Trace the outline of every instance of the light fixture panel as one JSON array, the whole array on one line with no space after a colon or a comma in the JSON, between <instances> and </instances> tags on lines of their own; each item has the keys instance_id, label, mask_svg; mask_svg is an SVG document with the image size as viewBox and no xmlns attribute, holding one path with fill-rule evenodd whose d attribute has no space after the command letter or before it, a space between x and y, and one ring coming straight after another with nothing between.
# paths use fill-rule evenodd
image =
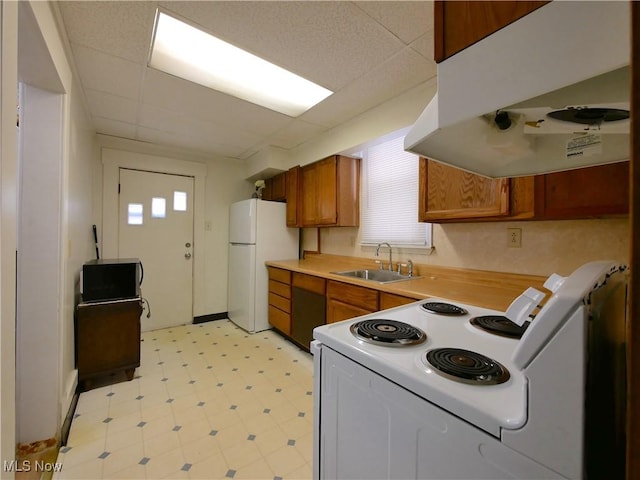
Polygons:
<instances>
[{"instance_id":1,"label":"light fixture panel","mask_svg":"<svg viewBox=\"0 0 640 480\"><path fill-rule=\"evenodd\" d=\"M295 118L326 98L333 92L282 68L158 10L150 54L149 66L173 75L282 113Z\"/></svg>"}]
</instances>

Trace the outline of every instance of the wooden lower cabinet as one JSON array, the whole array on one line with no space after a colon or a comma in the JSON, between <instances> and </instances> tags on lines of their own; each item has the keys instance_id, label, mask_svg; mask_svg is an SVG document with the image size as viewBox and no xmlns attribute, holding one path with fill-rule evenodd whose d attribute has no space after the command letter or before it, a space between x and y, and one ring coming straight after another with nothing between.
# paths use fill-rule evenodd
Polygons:
<instances>
[{"instance_id":1,"label":"wooden lower cabinet","mask_svg":"<svg viewBox=\"0 0 640 480\"><path fill-rule=\"evenodd\" d=\"M384 310L412 303L417 301L417 299L400 295L384 292L380 292L379 300L379 304L380 310Z\"/></svg>"},{"instance_id":2,"label":"wooden lower cabinet","mask_svg":"<svg viewBox=\"0 0 640 480\"><path fill-rule=\"evenodd\" d=\"M375 312L379 310L378 290L376 290L335 281L329 280L327 283L327 312L326 323L332 323Z\"/></svg>"},{"instance_id":3,"label":"wooden lower cabinet","mask_svg":"<svg viewBox=\"0 0 640 480\"><path fill-rule=\"evenodd\" d=\"M269 322L274 328L287 335L291 335L291 272L287 270L272 267L268 267L269 283L269 291L268 300L269 304L268 313L268 318Z\"/></svg>"},{"instance_id":4,"label":"wooden lower cabinet","mask_svg":"<svg viewBox=\"0 0 640 480\"><path fill-rule=\"evenodd\" d=\"M140 367L140 349L141 335L140 318L142 311L142 304L139 298L128 300L110 301L91 303L81 303L76 307L75 330L75 346L76 366L78 370L78 378L81 388L88 389L93 378L107 376L115 373L125 371L128 380L133 379L135 368Z\"/></svg>"}]
</instances>

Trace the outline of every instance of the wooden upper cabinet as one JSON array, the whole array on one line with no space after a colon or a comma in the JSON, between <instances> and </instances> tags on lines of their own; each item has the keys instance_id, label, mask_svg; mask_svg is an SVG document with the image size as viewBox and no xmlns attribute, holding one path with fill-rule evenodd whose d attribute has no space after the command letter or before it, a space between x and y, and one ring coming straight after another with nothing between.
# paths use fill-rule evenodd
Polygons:
<instances>
[{"instance_id":1,"label":"wooden upper cabinet","mask_svg":"<svg viewBox=\"0 0 640 480\"><path fill-rule=\"evenodd\" d=\"M301 224L306 227L323 226L358 226L359 222L359 159L335 155L301 168L301 186L299 200L302 204L301 213Z\"/></svg>"},{"instance_id":2,"label":"wooden upper cabinet","mask_svg":"<svg viewBox=\"0 0 640 480\"><path fill-rule=\"evenodd\" d=\"M452 1L436 0L434 4L434 59L438 63L524 16L549 2L545 1L511 0L497 1L470 1L456 0Z\"/></svg>"},{"instance_id":3,"label":"wooden upper cabinet","mask_svg":"<svg viewBox=\"0 0 640 480\"><path fill-rule=\"evenodd\" d=\"M285 176L286 172L284 172L265 180L265 187L263 191L263 200L284 202L286 199L286 189Z\"/></svg>"},{"instance_id":4,"label":"wooden upper cabinet","mask_svg":"<svg viewBox=\"0 0 640 480\"><path fill-rule=\"evenodd\" d=\"M506 216L510 214L510 179L491 179L477 175L421 157L420 161L419 206L419 221L426 222Z\"/></svg>"},{"instance_id":5,"label":"wooden upper cabinet","mask_svg":"<svg viewBox=\"0 0 640 480\"><path fill-rule=\"evenodd\" d=\"M285 189L286 193L286 223L287 227L301 227L301 215L300 210L301 206L300 197L301 175L301 166L295 166L288 170L285 175L285 181L286 185Z\"/></svg>"},{"instance_id":6,"label":"wooden upper cabinet","mask_svg":"<svg viewBox=\"0 0 640 480\"><path fill-rule=\"evenodd\" d=\"M629 161L611 164L582 168L568 171L542 175L536 177L535 196L537 217L547 219L584 218L617 215L624 215L629 213Z\"/></svg>"},{"instance_id":7,"label":"wooden upper cabinet","mask_svg":"<svg viewBox=\"0 0 640 480\"><path fill-rule=\"evenodd\" d=\"M541 175L506 179L491 179L470 173L426 159L420 158L419 199L419 220L424 222L445 223L472 221L535 220L576 219L629 214L629 209L629 162L624 162Z\"/></svg>"}]
</instances>

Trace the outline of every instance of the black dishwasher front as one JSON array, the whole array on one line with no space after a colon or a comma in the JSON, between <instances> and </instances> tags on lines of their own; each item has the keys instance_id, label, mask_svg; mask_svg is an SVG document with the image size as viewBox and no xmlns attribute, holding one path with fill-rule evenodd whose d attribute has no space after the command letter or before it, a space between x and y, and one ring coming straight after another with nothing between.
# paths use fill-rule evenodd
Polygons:
<instances>
[{"instance_id":1,"label":"black dishwasher front","mask_svg":"<svg viewBox=\"0 0 640 480\"><path fill-rule=\"evenodd\" d=\"M325 295L294 286L292 289L292 317L291 336L296 343L308 350L313 337L313 328L325 324L326 306L326 302Z\"/></svg>"}]
</instances>

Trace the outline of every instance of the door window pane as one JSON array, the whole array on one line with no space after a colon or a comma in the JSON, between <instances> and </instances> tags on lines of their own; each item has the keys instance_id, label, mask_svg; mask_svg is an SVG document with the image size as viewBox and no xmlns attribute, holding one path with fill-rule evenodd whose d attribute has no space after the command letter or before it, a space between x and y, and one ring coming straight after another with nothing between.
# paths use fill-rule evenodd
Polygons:
<instances>
[{"instance_id":1,"label":"door window pane","mask_svg":"<svg viewBox=\"0 0 640 480\"><path fill-rule=\"evenodd\" d=\"M187 192L175 191L174 190L173 209L175 211L187 211Z\"/></svg>"},{"instance_id":2,"label":"door window pane","mask_svg":"<svg viewBox=\"0 0 640 480\"><path fill-rule=\"evenodd\" d=\"M152 199L151 214L152 218L166 218L166 199L161 197L154 197Z\"/></svg>"},{"instance_id":3,"label":"door window pane","mask_svg":"<svg viewBox=\"0 0 640 480\"><path fill-rule=\"evenodd\" d=\"M131 203L128 206L128 225L143 225L143 204Z\"/></svg>"}]
</instances>

